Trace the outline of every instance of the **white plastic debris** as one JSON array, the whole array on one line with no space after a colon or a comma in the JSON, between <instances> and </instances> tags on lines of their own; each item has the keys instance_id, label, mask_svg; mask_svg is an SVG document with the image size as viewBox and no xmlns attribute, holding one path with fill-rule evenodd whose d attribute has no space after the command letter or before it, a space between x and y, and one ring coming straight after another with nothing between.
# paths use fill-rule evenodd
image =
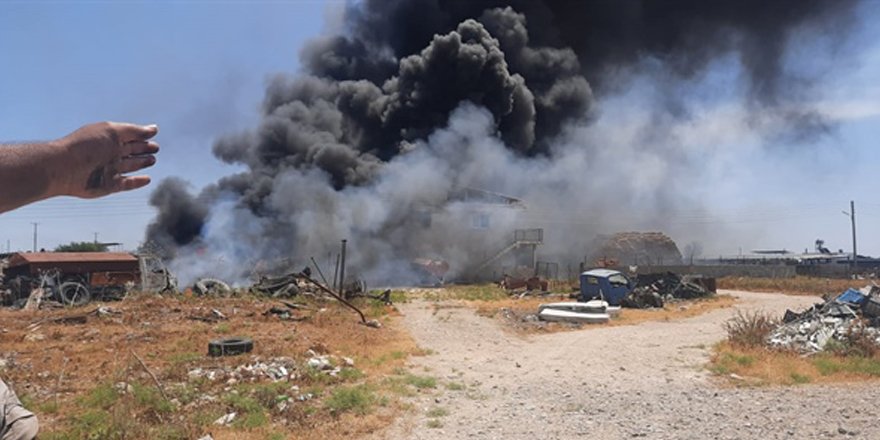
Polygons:
<instances>
[{"instance_id":1,"label":"white plastic debris","mask_svg":"<svg viewBox=\"0 0 880 440\"><path fill-rule=\"evenodd\" d=\"M220 417L220 418L214 421L215 426L216 425L227 425L231 424L234 420L237 414L238 413L232 412Z\"/></svg>"}]
</instances>

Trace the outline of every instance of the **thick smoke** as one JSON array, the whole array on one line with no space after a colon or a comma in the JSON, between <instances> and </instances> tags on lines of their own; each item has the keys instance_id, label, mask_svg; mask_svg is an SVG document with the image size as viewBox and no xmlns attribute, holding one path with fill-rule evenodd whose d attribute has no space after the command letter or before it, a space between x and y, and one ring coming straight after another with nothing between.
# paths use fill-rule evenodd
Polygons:
<instances>
[{"instance_id":1,"label":"thick smoke","mask_svg":"<svg viewBox=\"0 0 880 440\"><path fill-rule=\"evenodd\" d=\"M240 279L244 265L284 259L300 265L312 257L325 257L342 237L351 240L355 269L375 279L402 281L410 274L406 262L420 256L445 258L459 271L487 257L503 245L514 228L545 227L545 256L559 260L583 257L585 243L603 228L663 226L657 218L676 203L670 195L693 182L676 174L689 169L687 149L693 138L676 131L676 121L688 118L688 95L680 92L684 84L698 83L713 63L735 58L743 77L744 105L757 115L749 124L769 124L760 115L773 112L773 126L794 127L799 134L825 123L797 100L809 94L811 82L786 67L785 58L795 33L806 29L837 29L849 19L855 0L721 1L516 1L369 0L351 3L345 13L346 32L313 40L300 52L304 71L295 77L277 76L267 87L261 124L252 131L223 137L214 144L214 154L225 162L245 165L248 171L222 179L193 198L179 180L162 182L151 201L161 211L149 228L147 238L165 248L189 277L208 274ZM662 107L647 122L600 116L598 101L612 109L617 96L630 96L647 77L657 97L642 103ZM458 197L466 188L482 188L517 196L529 208L493 209ZM602 211L637 207L651 219L618 224Z\"/></svg>"}]
</instances>

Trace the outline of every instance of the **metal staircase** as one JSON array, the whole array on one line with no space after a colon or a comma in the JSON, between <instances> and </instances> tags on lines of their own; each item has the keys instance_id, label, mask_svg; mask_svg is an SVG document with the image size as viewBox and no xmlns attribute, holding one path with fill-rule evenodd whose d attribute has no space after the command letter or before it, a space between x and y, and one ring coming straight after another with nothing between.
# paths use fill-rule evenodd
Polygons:
<instances>
[{"instance_id":1,"label":"metal staircase","mask_svg":"<svg viewBox=\"0 0 880 440\"><path fill-rule=\"evenodd\" d=\"M534 249L539 245L543 244L543 229L519 229L514 231L514 240L503 248L484 261L473 270L474 273L478 272L493 264L509 253L522 247L530 246Z\"/></svg>"}]
</instances>

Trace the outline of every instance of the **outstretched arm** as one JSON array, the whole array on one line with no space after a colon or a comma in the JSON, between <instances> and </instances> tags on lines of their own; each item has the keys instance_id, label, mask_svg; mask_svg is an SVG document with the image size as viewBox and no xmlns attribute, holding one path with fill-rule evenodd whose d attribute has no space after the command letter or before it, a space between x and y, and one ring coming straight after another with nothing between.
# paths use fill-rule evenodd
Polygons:
<instances>
[{"instance_id":1,"label":"outstretched arm","mask_svg":"<svg viewBox=\"0 0 880 440\"><path fill-rule=\"evenodd\" d=\"M146 126L124 123L102 122L87 125L60 139L42 143L0 145L0 212L8 211L33 202L56 196L65 195L86 198L95 198L121 191L131 190L145 186L151 181L146 175L131 176L124 175L151 166L156 162L155 155L159 149L158 144L150 140L159 131L155 125Z\"/></svg>"}]
</instances>

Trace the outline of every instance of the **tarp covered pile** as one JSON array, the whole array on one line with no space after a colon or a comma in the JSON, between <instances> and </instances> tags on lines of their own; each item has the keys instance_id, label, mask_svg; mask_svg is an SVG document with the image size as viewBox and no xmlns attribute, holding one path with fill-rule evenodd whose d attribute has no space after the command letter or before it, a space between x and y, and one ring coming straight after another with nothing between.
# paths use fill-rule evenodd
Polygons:
<instances>
[{"instance_id":1,"label":"tarp covered pile","mask_svg":"<svg viewBox=\"0 0 880 440\"><path fill-rule=\"evenodd\" d=\"M783 319L783 323L768 335L768 344L772 347L793 350L801 353L810 354L824 350L830 341L844 341L854 325L865 325L864 330L880 344L880 286L867 286L859 290L849 289L841 294L823 303L819 303L804 311L797 313L787 310Z\"/></svg>"}]
</instances>

